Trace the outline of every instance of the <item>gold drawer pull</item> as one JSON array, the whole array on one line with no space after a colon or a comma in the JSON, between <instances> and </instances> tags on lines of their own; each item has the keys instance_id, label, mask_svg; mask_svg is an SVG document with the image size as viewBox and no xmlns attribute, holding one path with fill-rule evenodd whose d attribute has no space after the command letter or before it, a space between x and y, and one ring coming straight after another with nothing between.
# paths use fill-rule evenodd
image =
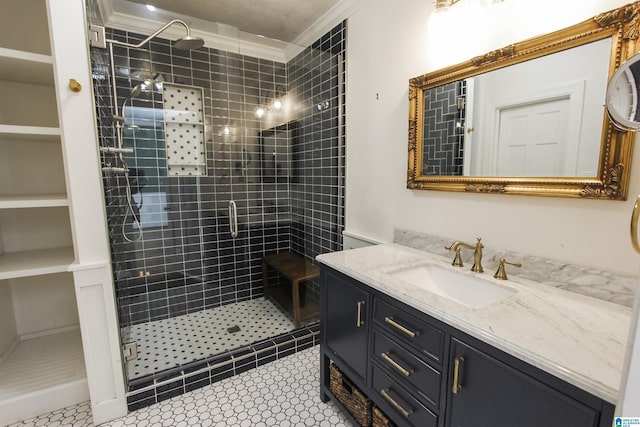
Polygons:
<instances>
[{"instance_id":1,"label":"gold drawer pull","mask_svg":"<svg viewBox=\"0 0 640 427\"><path fill-rule=\"evenodd\" d=\"M362 319L362 307L365 303L365 301L358 301L357 304L357 320L356 325L359 329L363 324L364 326L364 322Z\"/></svg>"},{"instance_id":2,"label":"gold drawer pull","mask_svg":"<svg viewBox=\"0 0 640 427\"><path fill-rule=\"evenodd\" d=\"M412 338L414 338L420 334L417 332L412 331L393 320L393 318L389 317L385 317L385 322L389 324L404 333Z\"/></svg>"},{"instance_id":3,"label":"gold drawer pull","mask_svg":"<svg viewBox=\"0 0 640 427\"><path fill-rule=\"evenodd\" d=\"M409 417L412 413L414 411L410 410L407 410L400 405L395 399L391 397L387 390L382 389L380 393L387 401L405 417Z\"/></svg>"},{"instance_id":4,"label":"gold drawer pull","mask_svg":"<svg viewBox=\"0 0 640 427\"><path fill-rule=\"evenodd\" d=\"M404 368L393 359L388 353L382 352L381 357L400 372L405 376L408 377L415 371L411 370L408 370Z\"/></svg>"},{"instance_id":5,"label":"gold drawer pull","mask_svg":"<svg viewBox=\"0 0 640 427\"><path fill-rule=\"evenodd\" d=\"M454 370L453 385L452 390L453 394L457 394L462 388L462 384L460 384L461 376L462 365L464 361L464 357L457 357L454 361Z\"/></svg>"}]
</instances>

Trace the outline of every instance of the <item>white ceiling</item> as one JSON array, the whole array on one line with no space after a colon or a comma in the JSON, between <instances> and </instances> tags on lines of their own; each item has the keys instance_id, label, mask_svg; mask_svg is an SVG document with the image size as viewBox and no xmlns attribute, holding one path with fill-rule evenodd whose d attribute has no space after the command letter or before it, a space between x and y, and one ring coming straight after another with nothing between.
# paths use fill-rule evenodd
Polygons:
<instances>
[{"instance_id":1,"label":"white ceiling","mask_svg":"<svg viewBox=\"0 0 640 427\"><path fill-rule=\"evenodd\" d=\"M182 19L191 27L193 35L204 39L206 47L214 48L282 62L286 62L357 10L366 0L147 0L87 0L90 23L120 29L149 35L171 19ZM172 39L184 36L184 29L179 26L173 26L162 32L162 37ZM144 6L151 2L158 10L150 11Z\"/></svg>"},{"instance_id":2,"label":"white ceiling","mask_svg":"<svg viewBox=\"0 0 640 427\"><path fill-rule=\"evenodd\" d=\"M291 43L314 23L324 15L341 0L127 0L142 4L151 4L161 9L178 14L229 25L236 27L241 31Z\"/></svg>"}]
</instances>

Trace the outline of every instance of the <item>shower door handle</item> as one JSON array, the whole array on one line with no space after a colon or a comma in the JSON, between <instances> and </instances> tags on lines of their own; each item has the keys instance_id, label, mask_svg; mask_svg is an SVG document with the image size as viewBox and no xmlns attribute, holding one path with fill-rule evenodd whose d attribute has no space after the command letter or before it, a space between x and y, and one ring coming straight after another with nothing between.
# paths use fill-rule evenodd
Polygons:
<instances>
[{"instance_id":1,"label":"shower door handle","mask_svg":"<svg viewBox=\"0 0 640 427\"><path fill-rule=\"evenodd\" d=\"M238 236L238 230L237 211L237 207L235 202L230 200L228 210L229 208L229 212L230 232L232 237L235 238Z\"/></svg>"}]
</instances>

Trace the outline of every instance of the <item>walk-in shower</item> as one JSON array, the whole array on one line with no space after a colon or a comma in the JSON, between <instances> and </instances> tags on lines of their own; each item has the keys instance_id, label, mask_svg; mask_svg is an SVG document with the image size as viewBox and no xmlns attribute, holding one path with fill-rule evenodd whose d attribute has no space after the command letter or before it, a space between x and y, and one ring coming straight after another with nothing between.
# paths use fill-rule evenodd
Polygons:
<instances>
[{"instance_id":1,"label":"walk-in shower","mask_svg":"<svg viewBox=\"0 0 640 427\"><path fill-rule=\"evenodd\" d=\"M122 222L121 232L124 239L129 242L137 241L142 239L143 228L140 219L140 210L142 206L142 195L139 203L134 207L133 195L141 193L132 191L131 172L123 156L126 153L133 153L132 149L124 146L123 139L123 126L125 122L124 110L127 102L130 102L142 92L153 90L154 83L161 83L160 74L156 74L153 78L145 78L144 81L134 86L119 108L118 103L114 102L112 106L113 112L111 117L116 134L116 147L109 146L101 147L101 151L117 155L120 165L114 166L110 164L103 166L103 172L120 174L124 176L127 203L125 217ZM174 45L176 49L188 50L201 48L204 44L204 39L192 36L190 27L182 20L174 19L167 23L143 40L136 44L107 38L105 42L109 49L111 83L113 95L113 100L117 100L117 89L113 47L115 45L133 48L139 48L145 45L164 31L175 24L182 25L186 31L186 36L178 39ZM126 227L129 217L133 220L136 230L134 238L127 234ZM142 177L136 176L136 187L140 187ZM151 73L144 70L142 75L138 70L138 76ZM104 34L104 28L99 32Z\"/></svg>"},{"instance_id":2,"label":"walk-in shower","mask_svg":"<svg viewBox=\"0 0 640 427\"><path fill-rule=\"evenodd\" d=\"M197 45L185 23L174 19L150 36L106 28L107 48L91 48L106 205L122 342L130 359L127 363L130 408L140 407L295 352L317 343L317 319L296 330L291 313L265 296L262 272L262 257L279 252L293 252L312 262L317 254L342 249L344 153L343 121L344 25L340 25L286 63ZM171 24L185 25L187 38L174 43L157 36ZM318 299L318 283L310 281L303 285L304 301ZM291 287L289 283L270 269L265 286ZM265 108L262 116L255 115L258 108Z\"/></svg>"}]
</instances>

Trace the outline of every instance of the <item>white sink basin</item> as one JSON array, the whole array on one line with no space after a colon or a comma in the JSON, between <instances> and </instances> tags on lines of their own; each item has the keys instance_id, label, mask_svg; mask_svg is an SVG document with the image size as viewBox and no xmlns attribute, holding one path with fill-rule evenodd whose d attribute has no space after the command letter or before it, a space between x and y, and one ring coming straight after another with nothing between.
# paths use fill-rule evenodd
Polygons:
<instances>
[{"instance_id":1,"label":"white sink basin","mask_svg":"<svg viewBox=\"0 0 640 427\"><path fill-rule=\"evenodd\" d=\"M472 308L481 308L496 302L517 292L516 290L506 287L485 279L469 274L462 273L433 264L428 264L387 272L391 276L440 296Z\"/></svg>"}]
</instances>

